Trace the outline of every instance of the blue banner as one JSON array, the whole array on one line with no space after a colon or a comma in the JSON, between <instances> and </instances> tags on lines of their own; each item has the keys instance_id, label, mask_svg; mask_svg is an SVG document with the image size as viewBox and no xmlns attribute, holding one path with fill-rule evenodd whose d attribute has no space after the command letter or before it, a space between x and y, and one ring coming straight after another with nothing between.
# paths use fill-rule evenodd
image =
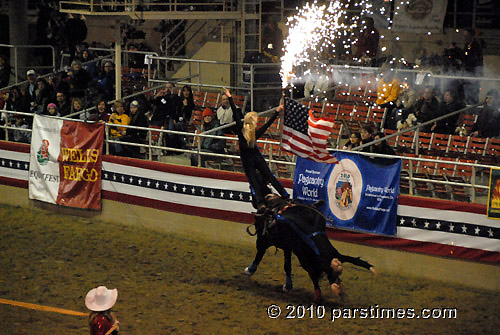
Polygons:
<instances>
[{"instance_id":1,"label":"blue banner","mask_svg":"<svg viewBox=\"0 0 500 335\"><path fill-rule=\"evenodd\" d=\"M303 158L297 157L294 180L294 198L309 204L321 200L326 202L319 208L328 220L328 224L341 228L351 229L380 234L396 235L397 200L399 192L399 185L401 166L401 159L375 159L354 153L338 152L334 156L339 160L339 164L329 164L314 162Z\"/></svg>"}]
</instances>

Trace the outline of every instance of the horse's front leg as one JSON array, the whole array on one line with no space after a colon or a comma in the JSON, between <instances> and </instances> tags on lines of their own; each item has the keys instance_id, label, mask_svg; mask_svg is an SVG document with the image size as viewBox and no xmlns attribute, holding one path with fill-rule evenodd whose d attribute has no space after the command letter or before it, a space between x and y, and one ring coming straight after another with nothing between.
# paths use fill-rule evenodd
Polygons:
<instances>
[{"instance_id":1,"label":"horse's front leg","mask_svg":"<svg viewBox=\"0 0 500 335\"><path fill-rule=\"evenodd\" d=\"M283 291L287 292L288 291L292 290L293 286L292 278L291 273L291 266L292 268L291 261L291 257L292 253L291 249L285 247L284 252L284 269L286 276L285 284L283 286Z\"/></svg>"},{"instance_id":2,"label":"horse's front leg","mask_svg":"<svg viewBox=\"0 0 500 335\"><path fill-rule=\"evenodd\" d=\"M268 242L265 236L261 235L262 234L257 234L256 244L257 252L255 257L253 261L244 271L248 276L251 276L256 272L257 268L261 261L266 251L269 246Z\"/></svg>"}]
</instances>

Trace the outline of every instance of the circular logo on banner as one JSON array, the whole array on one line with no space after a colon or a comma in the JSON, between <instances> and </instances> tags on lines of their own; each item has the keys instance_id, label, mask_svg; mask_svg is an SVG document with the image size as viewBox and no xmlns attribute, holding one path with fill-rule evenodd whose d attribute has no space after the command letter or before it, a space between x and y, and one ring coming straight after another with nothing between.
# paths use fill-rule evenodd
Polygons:
<instances>
[{"instance_id":1,"label":"circular logo on banner","mask_svg":"<svg viewBox=\"0 0 500 335\"><path fill-rule=\"evenodd\" d=\"M329 206L331 211L339 220L347 220L352 219L356 212L359 204L362 190L362 176L356 164L351 159L343 159L337 164L335 166L329 178L327 192L328 190Z\"/></svg>"}]
</instances>

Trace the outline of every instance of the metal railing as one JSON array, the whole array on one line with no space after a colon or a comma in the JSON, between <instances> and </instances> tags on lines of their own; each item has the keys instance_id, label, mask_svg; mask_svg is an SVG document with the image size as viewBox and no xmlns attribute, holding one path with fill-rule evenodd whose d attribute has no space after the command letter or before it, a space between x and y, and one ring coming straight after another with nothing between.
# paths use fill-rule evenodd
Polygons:
<instances>
[{"instance_id":1,"label":"metal railing","mask_svg":"<svg viewBox=\"0 0 500 335\"><path fill-rule=\"evenodd\" d=\"M152 62L156 62L157 66L161 62L175 61L188 66L188 75L189 81L181 82L177 80L177 84L197 86L199 91L201 88L218 89L227 88L233 90L237 90L249 92L250 100L250 110L254 110L255 96L255 92L260 91L276 90L279 91L282 89L281 83L279 80L279 69L282 65L275 63L245 63L217 61L177 58L175 57L148 57ZM232 78L235 73L241 73L247 76L240 82L248 82L243 86L220 85L209 83L210 78L203 76L202 69L202 65L219 66L228 67ZM268 71L261 74L271 73L276 75L277 81L273 82L266 82L260 86L256 80L257 69L263 69ZM170 78L156 79L148 77L148 83L164 83L175 80L175 78ZM274 67L275 71L271 71Z\"/></svg>"},{"instance_id":2,"label":"metal railing","mask_svg":"<svg viewBox=\"0 0 500 335\"><path fill-rule=\"evenodd\" d=\"M171 0L167 1L162 1L122 0L103 0L97 1L93 0L81 1L59 1L59 8L61 12L73 10L85 10L90 13L115 12L124 12L177 11L191 11L195 10L200 11L228 11L232 10L234 1L230 0L222 0L206 2L186 1Z\"/></svg>"},{"instance_id":3,"label":"metal railing","mask_svg":"<svg viewBox=\"0 0 500 335\"><path fill-rule=\"evenodd\" d=\"M55 48L51 45L18 45L4 44L0 44L0 47L3 47L13 49L14 55L14 62L13 67L16 86L18 84L19 76L19 70L32 69L40 69L38 70L49 69L55 72L56 68L56 61ZM50 48L52 52L52 66L41 65L25 66L19 66L18 61L18 48L31 48L35 49L46 48Z\"/></svg>"},{"instance_id":4,"label":"metal railing","mask_svg":"<svg viewBox=\"0 0 500 335\"><path fill-rule=\"evenodd\" d=\"M239 138L231 136L218 136L202 133L197 133L177 131L163 129L131 126L106 123L106 127L105 146L108 153L111 144L117 144L125 146L132 146L143 148L146 154L146 159L153 160L155 156L161 157L164 151L176 152L188 154L193 154L197 156L199 166L201 161L200 157L205 156L223 159L238 160L239 156L236 149L230 150L224 154L220 154L207 152L203 152L200 147L201 139L206 138L213 138L222 139L228 142L235 141L234 148L238 147L237 142ZM432 159L416 157L397 156L362 152L356 152L357 154L370 157L387 158L393 159L396 158L409 161L409 167L408 176L401 176L401 179L409 181L409 191L411 195L415 194L413 184L413 182L426 182L432 184L439 184L464 187L469 191L471 202L476 202L477 198L476 193L477 190L488 190L489 186L479 182L476 176L480 171L489 173L489 169L494 168L496 166L456 161L446 161L447 164L458 166L466 166L471 168L471 178L462 182L442 181L424 178L418 178L413 176L413 166L417 166L420 162L426 162L443 163L438 159ZM147 141L140 143L122 141L118 138L110 138L109 133L110 127L122 127L128 129L135 129L143 131L147 135ZM264 146L269 146L263 153L269 165L274 169L275 164L287 165L290 173L293 177L295 164L294 160L290 161L279 159L273 152L271 146L279 144L279 141L266 139L257 141ZM156 143L153 139L152 133L160 133L165 136L169 134L180 136L193 139L190 148L182 148L170 147L161 143ZM5 133L6 140L9 140L9 131L14 131L31 132L31 129L24 129L3 123L0 127ZM2 110L0 113L11 114L17 114L30 117L34 114ZM58 118L61 119L84 122L83 120L77 120L65 118ZM333 149L331 151L347 151ZM486 175L483 179L489 180ZM157 155L153 154L157 151Z\"/></svg>"}]
</instances>

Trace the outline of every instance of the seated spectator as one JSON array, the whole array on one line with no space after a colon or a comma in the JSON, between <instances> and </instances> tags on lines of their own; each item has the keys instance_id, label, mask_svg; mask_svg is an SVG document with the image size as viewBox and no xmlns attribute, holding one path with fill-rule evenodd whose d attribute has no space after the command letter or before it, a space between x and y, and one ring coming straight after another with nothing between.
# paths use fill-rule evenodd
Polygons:
<instances>
[{"instance_id":1,"label":"seated spectator","mask_svg":"<svg viewBox=\"0 0 500 335\"><path fill-rule=\"evenodd\" d=\"M317 97L322 98L326 96L328 92L329 87L330 79L327 74L320 74L319 71L315 73L311 73L305 83L304 88L304 96L308 99L312 97Z\"/></svg>"},{"instance_id":2,"label":"seated spectator","mask_svg":"<svg viewBox=\"0 0 500 335\"><path fill-rule=\"evenodd\" d=\"M15 142L30 143L31 143L31 132L27 131L24 130L24 129L30 129L29 120L22 115L16 114L14 116L14 122L11 126L16 128L23 129L23 130L15 130L13 132L13 137Z\"/></svg>"},{"instance_id":3,"label":"seated spectator","mask_svg":"<svg viewBox=\"0 0 500 335\"><path fill-rule=\"evenodd\" d=\"M147 128L148 126L148 121L145 115L143 110L139 108L139 103L136 99L130 103L129 111L130 109L130 126L142 127ZM125 131L125 135L119 139L124 142L141 143L145 143L147 131L138 129L126 128ZM140 158L140 147L128 145L129 146L124 146L125 155L131 157L136 158Z\"/></svg>"},{"instance_id":4,"label":"seated spectator","mask_svg":"<svg viewBox=\"0 0 500 335\"><path fill-rule=\"evenodd\" d=\"M77 119L88 120L88 114L84 112L84 108L82 100L78 98L73 98L71 102L71 106L70 113L71 114L73 118Z\"/></svg>"},{"instance_id":5,"label":"seated spectator","mask_svg":"<svg viewBox=\"0 0 500 335\"><path fill-rule=\"evenodd\" d=\"M477 120L473 127L471 135L477 137L494 137L499 136L500 132L500 96L497 90L491 90L487 92L483 106L479 113L478 119Z\"/></svg>"},{"instance_id":6,"label":"seated spectator","mask_svg":"<svg viewBox=\"0 0 500 335\"><path fill-rule=\"evenodd\" d=\"M370 152L379 154L394 155L395 155L395 153L392 147L384 140L385 141L378 142L370 146ZM377 132L374 136L374 140L378 140L386 136L381 132Z\"/></svg>"},{"instance_id":7,"label":"seated spectator","mask_svg":"<svg viewBox=\"0 0 500 335\"><path fill-rule=\"evenodd\" d=\"M31 69L26 72L28 82L26 90L27 96L28 97L30 102L33 101L34 101L35 91L37 87L36 84L36 80L37 78L35 70Z\"/></svg>"},{"instance_id":8,"label":"seated spectator","mask_svg":"<svg viewBox=\"0 0 500 335\"><path fill-rule=\"evenodd\" d=\"M81 62L77 60L73 60L71 64L71 70L67 73L71 77L70 84L70 95L73 97L78 97L83 98L85 95L85 90L87 89L89 81L92 79L86 70L81 67Z\"/></svg>"},{"instance_id":9,"label":"seated spectator","mask_svg":"<svg viewBox=\"0 0 500 335\"><path fill-rule=\"evenodd\" d=\"M105 335L107 334L114 335L118 334L119 328L119 322L114 314L111 310L116 302L118 293L116 289L108 289L104 286L100 286L93 289L88 292L85 298L85 305L90 310L89 319L90 335Z\"/></svg>"},{"instance_id":10,"label":"seated spectator","mask_svg":"<svg viewBox=\"0 0 500 335\"><path fill-rule=\"evenodd\" d=\"M342 149L345 150L352 150L352 149L361 145L361 134L357 132L352 132L354 133L351 133L349 140L345 143Z\"/></svg>"},{"instance_id":11,"label":"seated spectator","mask_svg":"<svg viewBox=\"0 0 500 335\"><path fill-rule=\"evenodd\" d=\"M99 121L108 122L110 117L109 108L108 110L107 102L104 100L100 100L97 104L96 108L97 112L97 120Z\"/></svg>"},{"instance_id":12,"label":"seated spectator","mask_svg":"<svg viewBox=\"0 0 500 335\"><path fill-rule=\"evenodd\" d=\"M56 104L52 103L50 103L47 105L46 112L45 111L44 115L53 116L60 116L60 114L58 113Z\"/></svg>"},{"instance_id":13,"label":"seated spectator","mask_svg":"<svg viewBox=\"0 0 500 335\"><path fill-rule=\"evenodd\" d=\"M456 93L450 90L446 90L443 96L443 100L440 105L439 112L437 116L442 116L466 107L462 104L456 100ZM459 112L457 114L436 122L434 124L431 128L431 131L434 132L444 134L453 134L455 131L459 117Z\"/></svg>"},{"instance_id":14,"label":"seated spectator","mask_svg":"<svg viewBox=\"0 0 500 335\"><path fill-rule=\"evenodd\" d=\"M204 152L216 153L223 154L226 142L224 139L219 139L207 137L201 137L200 150ZM214 113L211 109L207 107L204 111L202 115L203 120L202 125L202 133L209 130L220 126L219 122L215 117ZM195 154L191 154L191 166L198 166L198 157L201 157L200 164L201 167L205 167L205 160L213 160L217 157ZM209 135L219 136L223 136L223 130L219 130Z\"/></svg>"},{"instance_id":15,"label":"seated spectator","mask_svg":"<svg viewBox=\"0 0 500 335\"><path fill-rule=\"evenodd\" d=\"M30 109L29 103L26 98L26 97L22 95L20 90L18 86L13 86L10 90L6 99L4 107L7 110L12 111L25 112L29 112L29 107ZM11 115L13 114L8 114Z\"/></svg>"},{"instance_id":16,"label":"seated spectator","mask_svg":"<svg viewBox=\"0 0 500 335\"><path fill-rule=\"evenodd\" d=\"M80 59L82 63L85 63L90 62L90 63L86 64L82 64L82 68L87 71L91 79L97 79L98 77L98 72L96 62L91 62L94 58L93 54L87 49L83 49L81 53Z\"/></svg>"},{"instance_id":17,"label":"seated spectator","mask_svg":"<svg viewBox=\"0 0 500 335\"><path fill-rule=\"evenodd\" d=\"M8 86L10 81L11 72L11 68L5 56L1 54L0 55L0 88L2 88Z\"/></svg>"},{"instance_id":18,"label":"seated spectator","mask_svg":"<svg viewBox=\"0 0 500 335\"><path fill-rule=\"evenodd\" d=\"M431 120L437 116L439 112L439 102L435 96L434 93L433 87L427 85L424 89L423 94L411 107L404 111L404 120L410 114L414 114L418 123L423 123ZM420 131L430 132L433 125L429 123L429 125L420 128Z\"/></svg>"},{"instance_id":19,"label":"seated spectator","mask_svg":"<svg viewBox=\"0 0 500 335\"><path fill-rule=\"evenodd\" d=\"M416 100L417 96L417 92L412 88L408 82L409 81L405 81L401 84L396 104L397 108L402 109L407 108L414 104Z\"/></svg>"},{"instance_id":20,"label":"seated spectator","mask_svg":"<svg viewBox=\"0 0 500 335\"><path fill-rule=\"evenodd\" d=\"M177 91L173 83L170 82L166 84L165 89L159 90L155 96L153 102L156 107L156 109L151 120L151 124L157 126L159 125L164 127L164 129L178 131L183 131L184 124L180 118L183 117L178 114L180 109L179 105L182 105L182 99L178 96ZM166 144L168 147L179 148L183 148L185 143L182 135L170 133L166 133ZM173 153L182 153L180 152L174 151Z\"/></svg>"},{"instance_id":21,"label":"seated spectator","mask_svg":"<svg viewBox=\"0 0 500 335\"><path fill-rule=\"evenodd\" d=\"M124 105L122 101L116 101L114 105L114 111L111 115L109 119L109 123L120 125L130 125L130 118L126 113L125 115L125 110ZM112 126L110 129L110 139L116 140L120 138L126 134L126 128L122 127L118 127ZM111 154L119 155L123 154L124 150L122 144L112 143L110 147Z\"/></svg>"},{"instance_id":22,"label":"seated spectator","mask_svg":"<svg viewBox=\"0 0 500 335\"><path fill-rule=\"evenodd\" d=\"M400 81L390 69L386 69L381 79L379 80L377 90L377 97L376 104L383 108L387 109L386 115L392 115L392 111L396 106L396 101L398 97L400 88ZM383 128L395 127L395 121L386 117L386 121Z\"/></svg>"},{"instance_id":23,"label":"seated spectator","mask_svg":"<svg viewBox=\"0 0 500 335\"><path fill-rule=\"evenodd\" d=\"M109 101L114 100L115 94L115 75L114 64L110 61L106 61L103 66L103 70L101 75L101 79L98 81L105 95L105 98Z\"/></svg>"},{"instance_id":24,"label":"seated spectator","mask_svg":"<svg viewBox=\"0 0 500 335\"><path fill-rule=\"evenodd\" d=\"M221 125L223 125L233 122L233 112L230 105L229 100L229 99L224 93L221 97L221 105L217 110L216 115L217 113L217 118L220 124Z\"/></svg>"},{"instance_id":25,"label":"seated spectator","mask_svg":"<svg viewBox=\"0 0 500 335\"><path fill-rule=\"evenodd\" d=\"M34 100L31 102L31 106L30 110L34 113L38 114L42 114L46 105L51 98L52 94L45 80L40 77L36 82L36 88L34 96Z\"/></svg>"},{"instance_id":26,"label":"seated spectator","mask_svg":"<svg viewBox=\"0 0 500 335\"><path fill-rule=\"evenodd\" d=\"M69 115L71 111L71 107L69 102L64 91L60 90L59 89L56 93L56 103L58 108L59 114L63 117Z\"/></svg>"},{"instance_id":27,"label":"seated spectator","mask_svg":"<svg viewBox=\"0 0 500 335\"><path fill-rule=\"evenodd\" d=\"M362 127L360 132L361 138L361 142L359 145L365 144L370 142L373 141L373 137L374 131L373 127L372 127L368 125L363 127ZM370 147L364 147L364 148L360 150L364 152L368 152L370 151Z\"/></svg>"}]
</instances>

